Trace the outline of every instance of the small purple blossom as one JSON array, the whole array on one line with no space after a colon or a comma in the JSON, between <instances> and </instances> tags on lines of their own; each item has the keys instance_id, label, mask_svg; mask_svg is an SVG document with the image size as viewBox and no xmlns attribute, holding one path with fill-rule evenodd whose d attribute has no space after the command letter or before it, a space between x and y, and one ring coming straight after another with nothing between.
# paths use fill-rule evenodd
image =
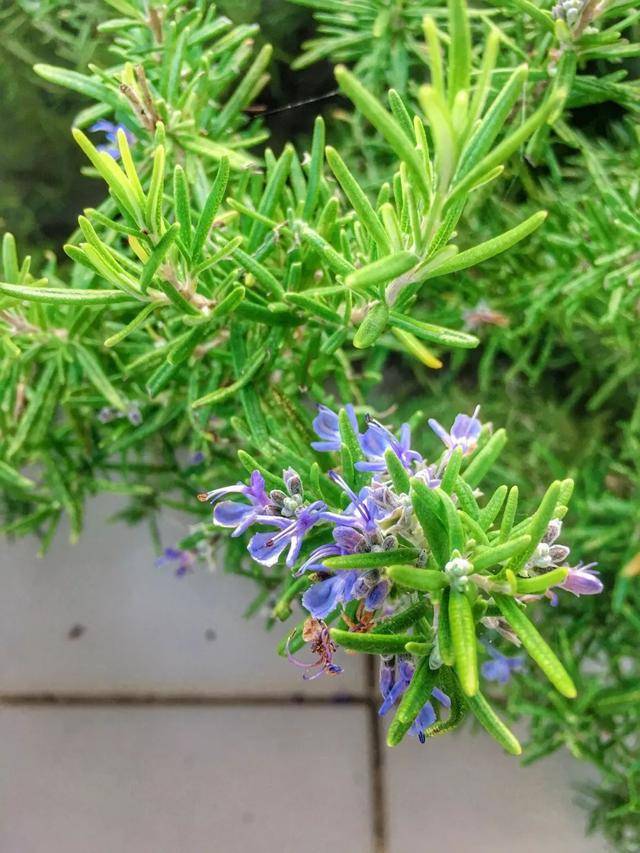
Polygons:
<instances>
[{"instance_id":1,"label":"small purple blossom","mask_svg":"<svg viewBox=\"0 0 640 853\"><path fill-rule=\"evenodd\" d=\"M489 644L485 644L485 648L492 659L484 662L481 666L482 675L489 681L495 681L501 684L507 683L510 679L513 672L519 672L523 669L524 661L523 656L516 656L510 657L503 654L497 649Z\"/></svg>"},{"instance_id":2,"label":"small purple blossom","mask_svg":"<svg viewBox=\"0 0 640 853\"><path fill-rule=\"evenodd\" d=\"M427 421L431 428L447 447L450 453L457 448L461 448L465 456L473 452L477 446L482 426L477 416L481 406L477 406L471 418L465 414L458 414L455 419L450 431L448 433L437 420L431 418Z\"/></svg>"},{"instance_id":3,"label":"small purple blossom","mask_svg":"<svg viewBox=\"0 0 640 853\"><path fill-rule=\"evenodd\" d=\"M403 656L398 659L395 665L391 657L383 658L379 683L383 701L378 712L380 716L384 716L399 701L411 682L415 667L409 658ZM424 732L436 721L437 716L432 703L428 701L423 706L409 730L410 735L417 736L422 744L426 739ZM450 698L439 688L434 687L431 694L444 708L449 708L451 704Z\"/></svg>"},{"instance_id":4,"label":"small purple blossom","mask_svg":"<svg viewBox=\"0 0 640 853\"><path fill-rule=\"evenodd\" d=\"M563 582L559 584L557 588L565 590L573 594L578 597L581 595L592 595L601 593L604 589L604 585L598 576L599 572L593 570L593 566L598 564L594 562L586 565L579 564L575 567L569 568L568 573Z\"/></svg>"},{"instance_id":5,"label":"small purple blossom","mask_svg":"<svg viewBox=\"0 0 640 853\"><path fill-rule=\"evenodd\" d=\"M314 420L312 425L314 430L321 440L317 441L311 442L311 447L316 450L322 452L340 451L342 445L339 427L339 415L325 405L320 404L318 407L318 413ZM344 409L357 436L358 434L358 424L354 409L351 404L345 404Z\"/></svg>"},{"instance_id":6,"label":"small purple blossom","mask_svg":"<svg viewBox=\"0 0 640 853\"><path fill-rule=\"evenodd\" d=\"M395 676L395 655L384 655L380 658L379 681L379 686L380 692L385 700L393 685Z\"/></svg>"},{"instance_id":7,"label":"small purple blossom","mask_svg":"<svg viewBox=\"0 0 640 853\"><path fill-rule=\"evenodd\" d=\"M291 568L298 559L306 533L317 523L326 519L326 505L321 500L307 506L300 509L295 518L285 518L272 515L256 515L251 523L270 525L280 529L276 532L256 533L249 542L248 549L251 556L255 561L267 566L275 565L283 551L288 548L288 553L286 559L286 565Z\"/></svg>"},{"instance_id":8,"label":"small purple blossom","mask_svg":"<svg viewBox=\"0 0 640 853\"><path fill-rule=\"evenodd\" d=\"M220 526L233 528L232 536L237 537L243 533L262 516L270 510L271 503L265 488L264 477L257 471L252 471L249 485L239 483L234 486L225 487L199 494L197 499L214 504L213 522ZM232 494L238 494L248 499L248 503L242 503L231 500L224 500L219 503L220 499Z\"/></svg>"},{"instance_id":9,"label":"small purple blossom","mask_svg":"<svg viewBox=\"0 0 640 853\"><path fill-rule=\"evenodd\" d=\"M403 423L400 429L400 437L398 438L389 430L373 418L367 418L368 428L362 436L360 442L363 451L368 458L368 461L360 461L356 463L356 469L363 471L381 472L386 471L385 454L388 448L392 450L406 469L411 470L414 463L422 461L422 457L418 452L411 449L411 430L409 424Z\"/></svg>"},{"instance_id":10,"label":"small purple blossom","mask_svg":"<svg viewBox=\"0 0 640 853\"><path fill-rule=\"evenodd\" d=\"M315 619L324 619L340 605L354 599L354 586L358 579L358 574L355 570L338 573L314 584L305 591L302 598L302 605Z\"/></svg>"},{"instance_id":11,"label":"small purple blossom","mask_svg":"<svg viewBox=\"0 0 640 853\"><path fill-rule=\"evenodd\" d=\"M100 119L88 129L92 132L101 132L105 134L106 142L96 146L97 150L106 153L116 160L120 159L120 154L117 137L118 130L122 130L130 146L136 141L136 137L123 124L114 123L104 119Z\"/></svg>"},{"instance_id":12,"label":"small purple blossom","mask_svg":"<svg viewBox=\"0 0 640 853\"><path fill-rule=\"evenodd\" d=\"M302 598L302 606L317 619L324 619L339 606L353 600L362 600L365 611L372 612L381 608L385 601L389 590L389 581L379 579L379 572L375 570L360 572L354 570L339 572L314 584L305 591Z\"/></svg>"},{"instance_id":13,"label":"small purple blossom","mask_svg":"<svg viewBox=\"0 0 640 853\"><path fill-rule=\"evenodd\" d=\"M193 565L197 559L196 554L192 551L180 549L172 547L167 547L159 558L156 559L155 564L158 567L163 567L171 563L177 563L174 574L178 577L183 577L187 574L193 571Z\"/></svg>"}]
</instances>

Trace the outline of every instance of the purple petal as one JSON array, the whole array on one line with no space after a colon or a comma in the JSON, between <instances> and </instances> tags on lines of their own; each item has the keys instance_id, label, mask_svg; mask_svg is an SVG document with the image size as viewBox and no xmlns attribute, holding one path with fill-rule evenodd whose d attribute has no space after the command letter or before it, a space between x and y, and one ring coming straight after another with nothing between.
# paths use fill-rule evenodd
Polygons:
<instances>
[{"instance_id":1,"label":"purple petal","mask_svg":"<svg viewBox=\"0 0 640 853\"><path fill-rule=\"evenodd\" d=\"M382 461L357 461L355 465L356 470L364 472L382 472L386 470L386 464Z\"/></svg>"},{"instance_id":2,"label":"purple petal","mask_svg":"<svg viewBox=\"0 0 640 853\"><path fill-rule=\"evenodd\" d=\"M262 506L266 506L269 501L265 488L265 483L264 478L260 472L255 470L251 473L249 486L245 490L245 494Z\"/></svg>"},{"instance_id":3,"label":"purple petal","mask_svg":"<svg viewBox=\"0 0 640 853\"><path fill-rule=\"evenodd\" d=\"M313 429L321 438L334 439L339 432L339 419L338 415L326 406L322 404L318 406L318 413L312 423Z\"/></svg>"},{"instance_id":4,"label":"purple petal","mask_svg":"<svg viewBox=\"0 0 640 853\"><path fill-rule=\"evenodd\" d=\"M214 508L213 517L214 522L219 526L235 528L239 526L248 516L255 516L254 508L250 505L230 500L219 502Z\"/></svg>"},{"instance_id":5,"label":"purple petal","mask_svg":"<svg viewBox=\"0 0 640 853\"><path fill-rule=\"evenodd\" d=\"M410 730L410 734L419 736L426 729L434 723L437 719L435 711L431 703L427 702L420 711Z\"/></svg>"},{"instance_id":6,"label":"purple petal","mask_svg":"<svg viewBox=\"0 0 640 853\"><path fill-rule=\"evenodd\" d=\"M354 553L362 543L364 539L363 535L351 526L339 525L333 529L333 538L338 546L348 553Z\"/></svg>"},{"instance_id":7,"label":"purple petal","mask_svg":"<svg viewBox=\"0 0 640 853\"><path fill-rule=\"evenodd\" d=\"M373 611L381 607L389 591L389 586L387 581L380 581L371 591L365 600L365 608L370 611Z\"/></svg>"},{"instance_id":8,"label":"purple petal","mask_svg":"<svg viewBox=\"0 0 640 853\"><path fill-rule=\"evenodd\" d=\"M410 660L406 659L400 659L398 666L398 679L404 681L406 686L410 683L414 670L414 665Z\"/></svg>"},{"instance_id":9,"label":"purple petal","mask_svg":"<svg viewBox=\"0 0 640 853\"><path fill-rule=\"evenodd\" d=\"M384 701L381 705L378 712L380 716L384 716L393 706L398 699L400 698L407 688L407 682L399 679L392 687Z\"/></svg>"},{"instance_id":10,"label":"purple petal","mask_svg":"<svg viewBox=\"0 0 640 853\"><path fill-rule=\"evenodd\" d=\"M344 582L342 576L337 575L317 583L306 590L302 598L302 606L313 616L318 619L325 619L338 605L342 596Z\"/></svg>"},{"instance_id":11,"label":"purple petal","mask_svg":"<svg viewBox=\"0 0 640 853\"><path fill-rule=\"evenodd\" d=\"M291 534L289 551L286 560L287 567L292 568L299 556L303 541L303 533L294 528L294 532Z\"/></svg>"},{"instance_id":12,"label":"purple petal","mask_svg":"<svg viewBox=\"0 0 640 853\"><path fill-rule=\"evenodd\" d=\"M483 662L481 666L481 673L487 680L497 682L503 684L508 682L511 676L511 670L505 659L496 659Z\"/></svg>"},{"instance_id":13,"label":"purple petal","mask_svg":"<svg viewBox=\"0 0 640 853\"><path fill-rule=\"evenodd\" d=\"M341 576L343 579L343 586L341 598L342 602L347 602L353 600L355 596L355 588L359 578L359 573L354 570L353 571L341 572Z\"/></svg>"},{"instance_id":14,"label":"purple petal","mask_svg":"<svg viewBox=\"0 0 640 853\"><path fill-rule=\"evenodd\" d=\"M477 439L481 431L481 423L476 417L470 417L465 414L458 414L455 419L450 433L453 438L457 440L464 439Z\"/></svg>"},{"instance_id":15,"label":"purple petal","mask_svg":"<svg viewBox=\"0 0 640 853\"><path fill-rule=\"evenodd\" d=\"M430 427L443 442L448 446L451 442L450 436L442 426L436 419L431 418L427 420Z\"/></svg>"},{"instance_id":16,"label":"purple petal","mask_svg":"<svg viewBox=\"0 0 640 853\"><path fill-rule=\"evenodd\" d=\"M108 133L115 134L117 129L117 125L105 119L100 119L89 127L89 131L94 132L103 132Z\"/></svg>"},{"instance_id":17,"label":"purple petal","mask_svg":"<svg viewBox=\"0 0 640 853\"><path fill-rule=\"evenodd\" d=\"M253 536L249 543L248 548L249 553L255 561L267 566L271 566L275 564L284 550L290 543L290 536L279 536L274 532L268 532L266 533L258 533Z\"/></svg>"},{"instance_id":18,"label":"purple petal","mask_svg":"<svg viewBox=\"0 0 640 853\"><path fill-rule=\"evenodd\" d=\"M323 559L327 557L340 555L341 551L337 545L328 544L319 546L311 552L307 558L297 570L295 574L298 576L307 571L317 571L323 569Z\"/></svg>"},{"instance_id":19,"label":"purple petal","mask_svg":"<svg viewBox=\"0 0 640 853\"><path fill-rule=\"evenodd\" d=\"M435 686L432 690L432 695L443 707L447 708L451 708L451 701L450 697L439 688Z\"/></svg>"},{"instance_id":20,"label":"purple petal","mask_svg":"<svg viewBox=\"0 0 640 853\"><path fill-rule=\"evenodd\" d=\"M390 445L393 439L392 435L385 429L376 423L370 423L366 431L361 437L360 442L362 449L367 456L378 457L383 457L386 450Z\"/></svg>"},{"instance_id":21,"label":"purple petal","mask_svg":"<svg viewBox=\"0 0 640 853\"><path fill-rule=\"evenodd\" d=\"M333 441L314 441L309 444L315 450L319 452L329 452L336 451L340 449L340 444L335 440Z\"/></svg>"},{"instance_id":22,"label":"purple petal","mask_svg":"<svg viewBox=\"0 0 640 853\"><path fill-rule=\"evenodd\" d=\"M578 567L574 568L570 568L567 576L563 582L557 586L578 596L583 595L592 595L601 593L604 589L604 585L595 572L588 566Z\"/></svg>"},{"instance_id":23,"label":"purple petal","mask_svg":"<svg viewBox=\"0 0 640 853\"><path fill-rule=\"evenodd\" d=\"M392 686L395 672L395 662L390 663L382 659L380 663L379 682L379 688L383 699L386 699Z\"/></svg>"}]
</instances>

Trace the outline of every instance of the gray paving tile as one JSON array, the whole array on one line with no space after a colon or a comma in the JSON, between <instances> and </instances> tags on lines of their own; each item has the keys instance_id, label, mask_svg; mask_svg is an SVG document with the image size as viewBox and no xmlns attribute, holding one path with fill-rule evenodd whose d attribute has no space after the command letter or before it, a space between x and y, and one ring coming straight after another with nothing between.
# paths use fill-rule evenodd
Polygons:
<instances>
[{"instance_id":1,"label":"gray paving tile","mask_svg":"<svg viewBox=\"0 0 640 853\"><path fill-rule=\"evenodd\" d=\"M458 853L603 853L608 849L601 837L584 838L586 815L577 804L574 785L584 777L585 769L567 754L558 754L524 769L517 759L507 755L483 732L472 733L467 726L462 731L428 741L423 747L412 738L385 753L389 802L390 853L402 853L426 849L454 851Z\"/></svg>"},{"instance_id":2,"label":"gray paving tile","mask_svg":"<svg viewBox=\"0 0 640 853\"><path fill-rule=\"evenodd\" d=\"M298 670L274 652L278 639L288 629L280 626L266 635L260 617L244 621L241 616L256 592L252 582L219 571L213 574L203 570L177 579L169 568L156 568L147 530L106 522L119 503L102 500L90 504L85 532L79 543L70 547L65 533L60 533L45 559L38 559L36 541L0 542L0 570L3 580L0 601L0 689L7 691L41 691L178 690L214 693L297 692L313 695L363 690L362 662L352 656L346 659L346 674L304 683ZM164 524L167 544L177 540L186 530L183 519L168 516Z\"/></svg>"},{"instance_id":3,"label":"gray paving tile","mask_svg":"<svg viewBox=\"0 0 640 853\"><path fill-rule=\"evenodd\" d=\"M7 708L0 710L0 741L4 745L0 774L0 850L10 853L187 853L321 853L332 849L360 853L371 853L368 773L366 765L366 712L361 706L316 708L136 709Z\"/></svg>"}]
</instances>

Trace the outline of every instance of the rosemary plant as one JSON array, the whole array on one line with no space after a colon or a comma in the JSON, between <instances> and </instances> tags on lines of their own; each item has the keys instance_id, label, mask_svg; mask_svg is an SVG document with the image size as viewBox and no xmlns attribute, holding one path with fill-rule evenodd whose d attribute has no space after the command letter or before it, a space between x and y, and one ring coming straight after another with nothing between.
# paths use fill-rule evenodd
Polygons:
<instances>
[{"instance_id":1,"label":"rosemary plant","mask_svg":"<svg viewBox=\"0 0 640 853\"><path fill-rule=\"evenodd\" d=\"M577 696L573 680L524 612L524 606L546 595L557 601L556 588L579 596L601 593L603 586L591 566L568 566L569 548L557 543L573 486L572 480L554 481L531 516L517 522L518 489L502 485L481 501L479 487L506 442L505 430L484 431L477 416L458 415L449 431L431 418L428 424L446 446L431 464L411 445L411 426L405 422L397 436L371 417L363 433L351 405L336 413L322 405L313 426L320 440L311 443L314 451L338 454L341 466L323 473L317 461L311 464L305 477L289 466L279 476L255 468L248 484L217 488L199 497L214 504L213 524L233 529L235 538L257 526L247 546L250 557L274 578L276 572L284 576L284 589L273 608L275 618L287 618L297 597L309 615L288 634L281 647L292 662L305 669L305 678L339 674L343 667L333 658L336 648L380 656L381 715L400 702L388 734L389 746L397 745L408 732L422 740L457 726L467 708L507 751L519 755L521 747L479 690L478 633L487 645L482 672L490 680L505 681L524 660L505 655L488 641L491 635L525 649L559 693L569 700ZM305 643L318 658L305 664L292 654ZM432 695L450 712L444 720L431 701Z\"/></svg>"}]
</instances>

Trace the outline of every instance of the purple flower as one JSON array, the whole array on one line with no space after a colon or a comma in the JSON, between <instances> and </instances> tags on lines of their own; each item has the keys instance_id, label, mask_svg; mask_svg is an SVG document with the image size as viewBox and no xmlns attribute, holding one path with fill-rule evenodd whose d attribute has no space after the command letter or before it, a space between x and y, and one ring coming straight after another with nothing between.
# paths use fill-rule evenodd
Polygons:
<instances>
[{"instance_id":1,"label":"purple flower","mask_svg":"<svg viewBox=\"0 0 640 853\"><path fill-rule=\"evenodd\" d=\"M399 657L395 670L392 658L388 657L382 660L382 666L379 683L383 701L379 709L379 715L384 716L402 696L410 684L415 668L411 660L405 657ZM430 700L423 705L408 733L418 737L422 744L426 740L424 732L436 721L437 715ZM435 686L431 695L444 707L449 708L451 704L450 698L441 690Z\"/></svg>"},{"instance_id":2,"label":"purple flower","mask_svg":"<svg viewBox=\"0 0 640 853\"><path fill-rule=\"evenodd\" d=\"M371 542L378 538L383 541L378 532L375 522L379 509L371 500L371 490L365 487L361 490L360 495L356 495L339 475L329 471L329 476L342 487L353 500L343 513L324 512L322 520L335 523L332 533L334 542L322 545L312 551L295 573L298 577L306 571L324 571L323 560L328 557L354 553L371 549Z\"/></svg>"},{"instance_id":3,"label":"purple flower","mask_svg":"<svg viewBox=\"0 0 640 853\"><path fill-rule=\"evenodd\" d=\"M383 701L378 712L380 716L385 716L388 712L402 696L408 687L413 675L414 667L410 660L406 658L400 658L395 668L393 682L383 695Z\"/></svg>"},{"instance_id":4,"label":"purple flower","mask_svg":"<svg viewBox=\"0 0 640 853\"><path fill-rule=\"evenodd\" d=\"M292 468L283 471L283 477L288 494L278 489L266 492L264 479L258 470L252 472L249 486L241 483L197 495L198 499L216 504L212 518L217 525L234 528L233 536L239 536L255 523L277 528L277 531L256 533L249 542L248 551L255 561L268 566L274 565L285 549L289 548L286 563L291 568L298 558L304 537L310 528L321 520L333 520L340 517L328 512L326 505L321 500L304 507L302 483L299 476ZM217 501L230 494L238 494L248 499L248 503L229 500Z\"/></svg>"},{"instance_id":5,"label":"purple flower","mask_svg":"<svg viewBox=\"0 0 640 853\"><path fill-rule=\"evenodd\" d=\"M313 429L322 441L317 441L311 442L311 447L316 450L322 452L340 451L342 444L339 428L339 415L326 406L321 404L318 407L318 413L313 422ZM344 408L355 432L358 436L358 424L354 409L351 404L346 404Z\"/></svg>"},{"instance_id":6,"label":"purple flower","mask_svg":"<svg viewBox=\"0 0 640 853\"><path fill-rule=\"evenodd\" d=\"M411 433L410 426L406 423L402 424L400 431L400 438L396 438L388 429L372 418L367 418L368 428L361 438L360 443L363 451L369 460L356 462L356 469L363 471L381 472L386 471L385 453L389 448L393 451L406 469L411 470L413 463L421 461L422 457L419 453L411 449Z\"/></svg>"},{"instance_id":7,"label":"purple flower","mask_svg":"<svg viewBox=\"0 0 640 853\"><path fill-rule=\"evenodd\" d=\"M586 565L579 564L575 567L568 569L568 573L564 581L558 585L558 588L566 590L579 597L581 595L592 595L601 593L605 587L598 576L599 572L594 571L592 567L598 563L591 563Z\"/></svg>"},{"instance_id":8,"label":"purple flower","mask_svg":"<svg viewBox=\"0 0 640 853\"><path fill-rule=\"evenodd\" d=\"M504 684L508 682L512 673L521 671L524 664L524 658L520 656L507 657L494 647L485 643L485 647L492 659L484 662L481 666L482 675L488 680Z\"/></svg>"},{"instance_id":9,"label":"purple flower","mask_svg":"<svg viewBox=\"0 0 640 853\"><path fill-rule=\"evenodd\" d=\"M196 554L191 551L169 547L164 549L163 555L156 559L155 564L158 567L163 567L170 563L177 562L174 574L178 577L182 577L193 570L192 567L196 559Z\"/></svg>"},{"instance_id":10,"label":"purple flower","mask_svg":"<svg viewBox=\"0 0 640 853\"><path fill-rule=\"evenodd\" d=\"M306 590L302 598L302 605L315 619L324 619L340 605L354 599L354 586L358 579L358 574L355 570L338 573L324 580L319 581Z\"/></svg>"},{"instance_id":11,"label":"purple flower","mask_svg":"<svg viewBox=\"0 0 640 853\"><path fill-rule=\"evenodd\" d=\"M380 692L385 700L393 685L395 674L395 655L383 655L380 659L379 682L379 686Z\"/></svg>"},{"instance_id":12,"label":"purple flower","mask_svg":"<svg viewBox=\"0 0 640 853\"><path fill-rule=\"evenodd\" d=\"M217 489L198 495L198 501L207 501L215 505L213 515L213 522L220 526L234 528L232 536L237 537L243 533L262 516L273 509L270 499L265 489L264 477L257 470L252 472L249 485L241 483L231 486ZM242 503L230 500L225 500L217 503L222 498L232 494L239 494L248 499L249 503Z\"/></svg>"},{"instance_id":13,"label":"purple flower","mask_svg":"<svg viewBox=\"0 0 640 853\"><path fill-rule=\"evenodd\" d=\"M395 543L394 538L385 536L380 530L377 522L386 513L376 501L373 489L364 486L357 496L340 475L333 471L328 474L345 492L352 500L343 513L321 512L322 520L334 523L333 534L334 543L324 544L313 550L297 571L296 576L308 571L325 571L323 561L331 556L378 551ZM316 618L323 618L340 604L355 599L364 600L364 608L369 611L377 610L383 605L389 590L389 583L381 579L378 570L365 571L340 572L335 576L323 580L310 587L303 596L303 604Z\"/></svg>"},{"instance_id":14,"label":"purple flower","mask_svg":"<svg viewBox=\"0 0 640 853\"><path fill-rule=\"evenodd\" d=\"M286 565L291 568L298 559L305 534L317 523L327 519L326 505L321 501L317 501L300 509L294 518L285 518L277 516L256 514L253 518L252 522L269 525L280 528L278 532L256 533L249 542L248 549L251 556L255 561L267 566L271 566L275 564L285 549L289 548L286 560Z\"/></svg>"},{"instance_id":15,"label":"purple flower","mask_svg":"<svg viewBox=\"0 0 640 853\"><path fill-rule=\"evenodd\" d=\"M355 550L370 550L375 546L381 546L384 540L377 523L388 514L388 510L380 502L378 491L370 486L364 486L357 495L341 476L334 471L330 471L328 475L332 480L340 486L350 499L350 502L342 514L333 514L331 519L343 527L350 527L359 533L361 538Z\"/></svg>"},{"instance_id":16,"label":"purple flower","mask_svg":"<svg viewBox=\"0 0 640 853\"><path fill-rule=\"evenodd\" d=\"M428 424L451 452L460 446L465 456L474 451L477 445L482 426L481 422L477 417L480 408L478 405L471 417L464 414L457 414L451 429L448 433L437 420L430 418Z\"/></svg>"},{"instance_id":17,"label":"purple flower","mask_svg":"<svg viewBox=\"0 0 640 853\"><path fill-rule=\"evenodd\" d=\"M136 141L136 137L124 125L111 122L102 118L94 124L88 129L93 132L101 132L105 134L106 142L96 146L97 150L108 154L116 160L120 158L120 153L117 138L117 132L121 129L124 133L128 143L131 145Z\"/></svg>"}]
</instances>

